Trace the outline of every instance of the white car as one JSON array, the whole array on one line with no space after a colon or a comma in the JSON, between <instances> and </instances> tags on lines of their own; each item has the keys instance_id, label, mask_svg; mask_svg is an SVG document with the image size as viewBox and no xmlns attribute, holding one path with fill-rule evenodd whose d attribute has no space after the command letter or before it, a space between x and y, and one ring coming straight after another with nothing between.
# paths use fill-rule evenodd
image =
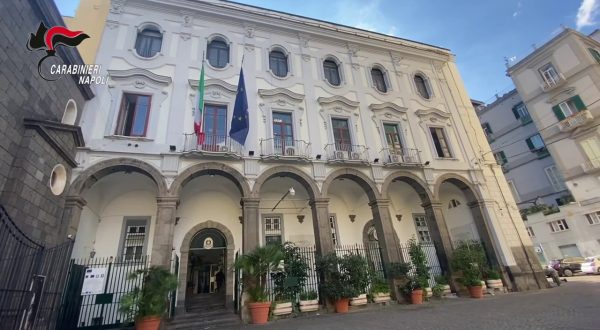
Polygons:
<instances>
[{"instance_id":1,"label":"white car","mask_svg":"<svg viewBox=\"0 0 600 330\"><path fill-rule=\"evenodd\" d=\"M596 256L592 257L589 257L585 258L585 262L581 263L581 269L582 273L591 274L600 274L600 256Z\"/></svg>"}]
</instances>

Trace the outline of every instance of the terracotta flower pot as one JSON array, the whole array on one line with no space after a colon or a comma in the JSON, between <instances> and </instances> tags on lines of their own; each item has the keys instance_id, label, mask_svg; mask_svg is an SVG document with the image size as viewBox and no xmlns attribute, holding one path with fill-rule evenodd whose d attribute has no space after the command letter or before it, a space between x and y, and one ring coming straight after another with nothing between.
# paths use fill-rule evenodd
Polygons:
<instances>
[{"instance_id":1,"label":"terracotta flower pot","mask_svg":"<svg viewBox=\"0 0 600 330\"><path fill-rule=\"evenodd\" d=\"M342 298L335 301L335 307L336 313L347 313L349 309L349 298Z\"/></svg>"},{"instance_id":2,"label":"terracotta flower pot","mask_svg":"<svg viewBox=\"0 0 600 330\"><path fill-rule=\"evenodd\" d=\"M269 312L271 304L270 302L255 302L248 305L251 315L251 324L266 324L268 320Z\"/></svg>"},{"instance_id":3,"label":"terracotta flower pot","mask_svg":"<svg viewBox=\"0 0 600 330\"><path fill-rule=\"evenodd\" d=\"M417 290L413 290L411 294L411 303L414 304L422 304L423 302L423 290L421 289L415 289Z\"/></svg>"},{"instance_id":4,"label":"terracotta flower pot","mask_svg":"<svg viewBox=\"0 0 600 330\"><path fill-rule=\"evenodd\" d=\"M483 296L483 287L481 286L470 286L469 289L469 291L471 298L482 298Z\"/></svg>"},{"instance_id":5,"label":"terracotta flower pot","mask_svg":"<svg viewBox=\"0 0 600 330\"><path fill-rule=\"evenodd\" d=\"M146 316L148 317L143 317L136 320L135 323L135 329L138 330L158 330L161 322L161 320L160 316Z\"/></svg>"}]
</instances>

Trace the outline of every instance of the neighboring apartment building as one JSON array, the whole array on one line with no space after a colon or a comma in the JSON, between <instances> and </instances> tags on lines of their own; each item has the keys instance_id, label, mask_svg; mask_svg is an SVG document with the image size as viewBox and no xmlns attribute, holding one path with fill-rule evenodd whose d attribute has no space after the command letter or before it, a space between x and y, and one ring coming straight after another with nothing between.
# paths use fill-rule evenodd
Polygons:
<instances>
[{"instance_id":1,"label":"neighboring apartment building","mask_svg":"<svg viewBox=\"0 0 600 330\"><path fill-rule=\"evenodd\" d=\"M93 97L91 89L85 85L78 85L76 76L65 76L55 81L45 81L38 72L38 63L48 52L27 50L30 34L35 34L41 21L50 27L64 24L57 9L52 1L27 1L7 1L2 3L0 50L0 160L0 240L2 247L0 258L0 323L4 329L31 328L34 322L40 329L49 326L50 319L54 316L52 307L60 303L60 286L66 276L65 272L71 252L72 242L66 235L62 221L64 206L70 202L66 197L73 168L77 166L75 155L78 147L85 146L78 124L85 101ZM40 71L49 72L50 63L83 64L77 49L57 45L55 56L42 64Z\"/></svg>"},{"instance_id":2,"label":"neighboring apartment building","mask_svg":"<svg viewBox=\"0 0 600 330\"><path fill-rule=\"evenodd\" d=\"M486 245L490 261L501 268L506 284L513 290L536 289L547 285L540 266L529 262L534 250L499 166L494 161L472 107L451 54L447 49L312 19L224 1L129 1L113 1L95 61L111 76L111 84L98 88L98 97L87 103L81 120L87 147L80 150L69 196L82 202L71 207L65 219L76 239L73 257L112 257L122 262L136 262L148 254L155 265L172 265L179 276L178 309L195 304L201 278L210 278L213 267L226 269L225 305L234 305L235 279L231 266L237 251L243 253L265 243L290 241L305 247L315 246L317 254L331 253L344 245L378 242L384 265L403 260L398 246L413 236L424 242L433 242L441 269L447 271L450 252L458 240L479 239ZM244 73L249 114L234 117L249 124L249 132L243 144L229 137L241 67ZM205 138L198 140L193 128L202 57L206 74L203 115Z\"/></svg>"},{"instance_id":3,"label":"neighboring apartment building","mask_svg":"<svg viewBox=\"0 0 600 330\"><path fill-rule=\"evenodd\" d=\"M600 254L600 226L597 226L600 207L600 115L600 42L571 29L566 29L550 41L508 69L508 73L512 78L520 95L541 135L543 144L550 153L575 202L562 206L559 212L546 215L539 213L527 216L530 235L535 237L536 247L545 260L580 255L584 256Z\"/></svg>"}]
</instances>

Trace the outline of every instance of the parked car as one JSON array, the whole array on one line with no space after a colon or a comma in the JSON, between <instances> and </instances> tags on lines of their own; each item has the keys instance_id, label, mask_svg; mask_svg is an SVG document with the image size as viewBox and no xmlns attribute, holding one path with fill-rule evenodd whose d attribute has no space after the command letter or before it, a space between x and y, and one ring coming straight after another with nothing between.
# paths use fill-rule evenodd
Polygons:
<instances>
[{"instance_id":1,"label":"parked car","mask_svg":"<svg viewBox=\"0 0 600 330\"><path fill-rule=\"evenodd\" d=\"M567 258L556 260L551 261L551 266L559 272L559 276L569 277L576 273L581 272L581 264L585 262L585 258L581 257L567 257Z\"/></svg>"},{"instance_id":2,"label":"parked car","mask_svg":"<svg viewBox=\"0 0 600 330\"><path fill-rule=\"evenodd\" d=\"M595 257L591 257L585 258L585 263L584 261L581 265L581 270L583 273L590 274L600 274L600 256L593 256Z\"/></svg>"}]
</instances>

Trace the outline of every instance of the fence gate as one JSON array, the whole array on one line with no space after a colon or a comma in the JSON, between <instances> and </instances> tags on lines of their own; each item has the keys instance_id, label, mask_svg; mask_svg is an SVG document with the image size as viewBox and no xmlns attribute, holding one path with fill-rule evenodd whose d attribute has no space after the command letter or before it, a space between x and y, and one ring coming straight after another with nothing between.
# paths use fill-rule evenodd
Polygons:
<instances>
[{"instance_id":1,"label":"fence gate","mask_svg":"<svg viewBox=\"0 0 600 330\"><path fill-rule=\"evenodd\" d=\"M32 239L22 232L8 215L4 207L0 206L0 250L3 254L0 258L0 328L5 329L20 329L24 330L37 329L52 329L56 323L64 281L68 267L68 262L73 244L72 240L52 248L48 248Z\"/></svg>"}]
</instances>

